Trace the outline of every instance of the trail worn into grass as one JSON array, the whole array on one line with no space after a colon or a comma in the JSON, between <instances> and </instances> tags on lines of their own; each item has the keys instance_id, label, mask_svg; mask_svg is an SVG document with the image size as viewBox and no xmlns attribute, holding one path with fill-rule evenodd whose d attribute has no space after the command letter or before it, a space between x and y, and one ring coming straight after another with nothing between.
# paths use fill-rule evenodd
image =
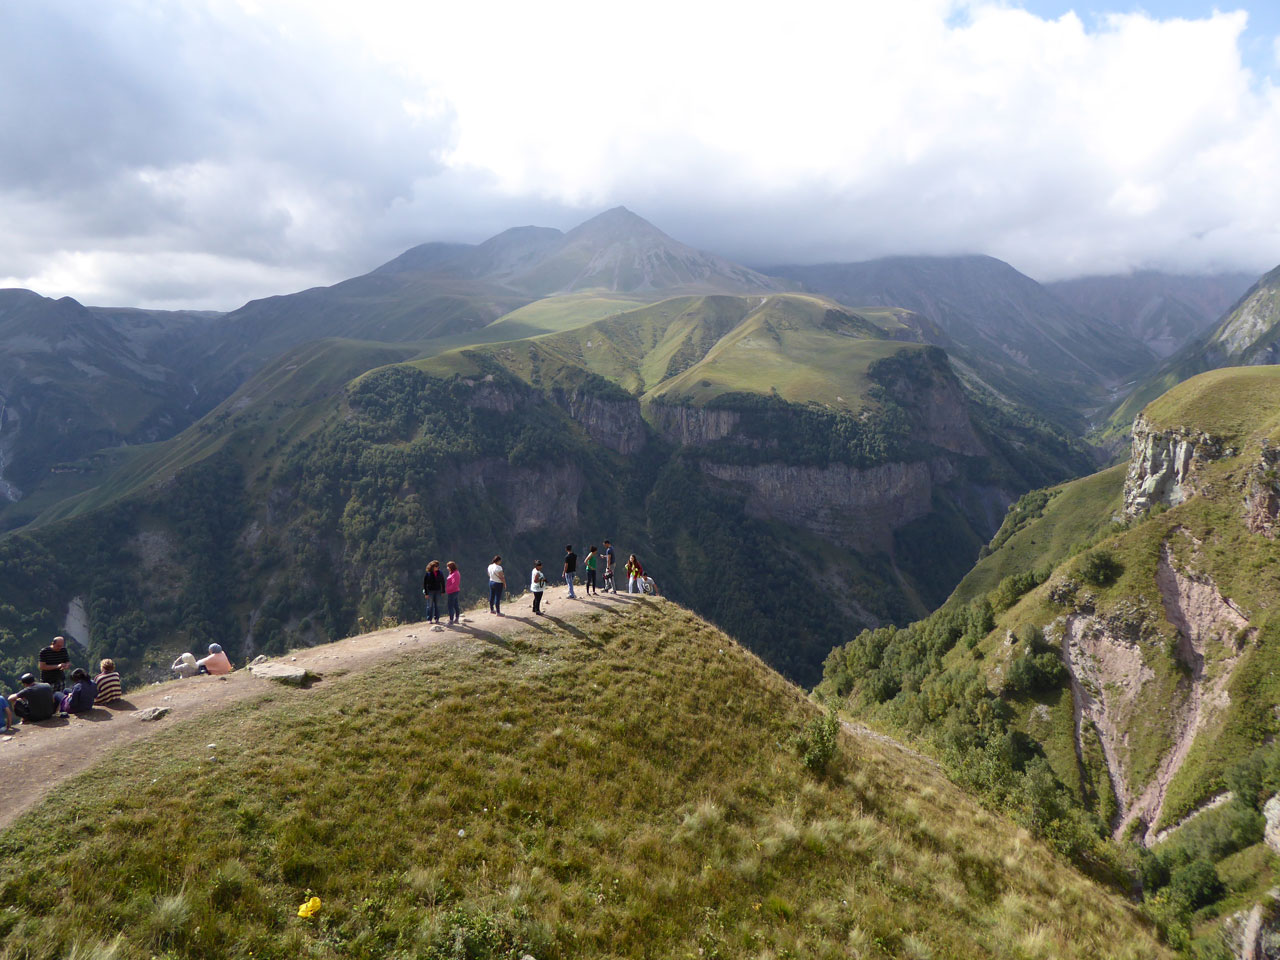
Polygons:
<instances>
[{"instance_id":1,"label":"trail worn into grass","mask_svg":"<svg viewBox=\"0 0 1280 960\"><path fill-rule=\"evenodd\" d=\"M269 695L275 683L252 676L248 669L239 669L224 677L204 676L155 684L127 693L126 697L108 708L98 707L88 714L19 725L14 736L0 737L0 828L4 828L52 792L62 782L103 760L116 748L155 736L174 723ZM502 638L533 624L530 594L506 603L503 617L478 610L464 612L462 624L437 631L424 621L297 650L270 661L303 667L321 678L357 673L391 657L449 640ZM639 598L618 594L568 600L564 587L548 589L544 603L545 620L553 623L577 619L602 610L629 605ZM158 721L142 722L131 713L151 707L167 707L171 712Z\"/></svg>"}]
</instances>

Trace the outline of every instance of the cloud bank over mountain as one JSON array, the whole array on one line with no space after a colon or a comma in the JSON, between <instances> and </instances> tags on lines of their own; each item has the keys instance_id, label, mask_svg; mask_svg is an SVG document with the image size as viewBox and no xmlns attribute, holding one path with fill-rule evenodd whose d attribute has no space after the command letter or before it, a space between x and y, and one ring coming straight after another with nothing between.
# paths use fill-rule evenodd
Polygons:
<instances>
[{"instance_id":1,"label":"cloud bank over mountain","mask_svg":"<svg viewBox=\"0 0 1280 960\"><path fill-rule=\"evenodd\" d=\"M864 259L893 253L990 253L1041 279L1150 266L1174 270L1267 269L1280 257L1280 187L1272 173L1280 148L1280 92L1243 57L1246 12L1213 12L1194 20L1117 13L1086 23L1072 12L1050 20L1007 4L915 0L889 5L796 2L769 14L741 4L654 2L641 10L580 2L469 5L222 0L176 5L23 0L0 7L0 286L25 286L90 302L226 308L253 297L341 279L427 239L477 241L517 222L567 227L599 209L623 202L673 234L733 258L758 263Z\"/></svg>"}]
</instances>

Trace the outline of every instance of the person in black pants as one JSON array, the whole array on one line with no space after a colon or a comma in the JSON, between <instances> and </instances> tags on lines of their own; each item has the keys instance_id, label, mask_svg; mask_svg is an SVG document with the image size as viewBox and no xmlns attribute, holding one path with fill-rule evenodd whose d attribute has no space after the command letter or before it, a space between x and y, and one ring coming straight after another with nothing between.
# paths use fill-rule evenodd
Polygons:
<instances>
[{"instance_id":1,"label":"person in black pants","mask_svg":"<svg viewBox=\"0 0 1280 960\"><path fill-rule=\"evenodd\" d=\"M439 623L440 613L440 599L446 587L445 577L440 570L439 560L433 560L426 567L423 585L423 592L427 602L426 609L426 622Z\"/></svg>"},{"instance_id":2,"label":"person in black pants","mask_svg":"<svg viewBox=\"0 0 1280 960\"><path fill-rule=\"evenodd\" d=\"M568 585L568 597L571 599L576 599L574 588L574 581L576 573L577 555L573 550L571 545L566 545L566 554L564 560L564 566L563 570L565 583Z\"/></svg>"}]
</instances>

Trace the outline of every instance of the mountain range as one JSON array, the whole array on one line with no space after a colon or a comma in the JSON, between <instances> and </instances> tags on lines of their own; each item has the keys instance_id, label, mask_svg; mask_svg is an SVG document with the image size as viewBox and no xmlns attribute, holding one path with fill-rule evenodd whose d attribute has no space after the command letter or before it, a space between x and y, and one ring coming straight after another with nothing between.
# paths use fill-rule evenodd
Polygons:
<instances>
[{"instance_id":1,"label":"mountain range","mask_svg":"<svg viewBox=\"0 0 1280 960\"><path fill-rule=\"evenodd\" d=\"M1043 285L990 257L898 257L866 263L750 269L686 246L620 207L568 231L519 226L480 244L425 243L360 277L215 313L89 307L20 290L0 290L0 591L0 679L11 684L52 631L68 634L78 658L115 657L130 683L161 678L177 651L217 641L239 662L421 619L420 570L427 559L458 561L467 605L485 596L485 565L501 552L516 605L534 559L553 571L566 541L580 552L609 536L625 558L634 552L671 601L682 643L710 658L721 628L789 680L811 687L856 721L912 743L967 793L1098 882L1141 899L1141 925L1187 955L1267 927L1266 894L1280 867L1266 840L1268 799L1280 790L1272 605L1277 517L1279 268L1250 285L1240 275L1094 277ZM738 651L753 693L741 707L759 738L775 736L759 705L790 686ZM898 952L959 942L913 915L919 936L874 928ZM989 863L956 888L953 905L968 917L980 889L1010 883ZM564 634L603 650L620 635L584 607L584 628ZM672 636L641 612L634 635L661 655ZM493 655L515 660L544 641L535 629ZM1019 932L1020 954L995 936L995 955L1049 955ZM703 679L673 669L675 689L702 689ZM609 670L642 669L629 647ZM1128 458L1097 471L1128 440ZM1043 941L1068 950L1070 930ZM303 863L294 879L324 874Z\"/></svg>"}]
</instances>

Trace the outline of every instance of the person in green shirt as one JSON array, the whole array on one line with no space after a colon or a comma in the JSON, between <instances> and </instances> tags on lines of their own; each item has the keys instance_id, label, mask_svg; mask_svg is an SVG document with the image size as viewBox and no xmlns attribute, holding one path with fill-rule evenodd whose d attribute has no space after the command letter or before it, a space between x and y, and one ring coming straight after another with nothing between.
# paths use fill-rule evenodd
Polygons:
<instances>
[{"instance_id":1,"label":"person in green shirt","mask_svg":"<svg viewBox=\"0 0 1280 960\"><path fill-rule=\"evenodd\" d=\"M598 591L596 587L596 581L597 569L599 558L595 545L592 545L585 559L584 564L586 572L586 591L588 595L594 594L598 595Z\"/></svg>"}]
</instances>

